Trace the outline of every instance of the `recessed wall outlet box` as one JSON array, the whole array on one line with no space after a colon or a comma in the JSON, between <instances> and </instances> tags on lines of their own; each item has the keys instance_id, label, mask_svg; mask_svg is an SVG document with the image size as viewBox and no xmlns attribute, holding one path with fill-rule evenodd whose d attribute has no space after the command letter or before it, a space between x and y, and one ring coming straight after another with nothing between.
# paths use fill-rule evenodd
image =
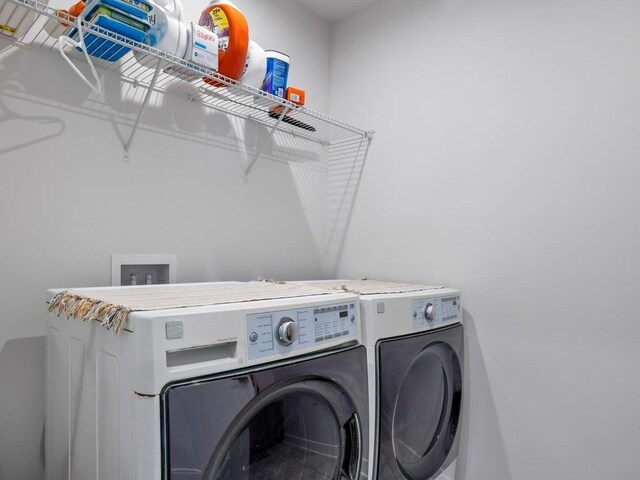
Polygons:
<instances>
[{"instance_id":1,"label":"recessed wall outlet box","mask_svg":"<svg viewBox=\"0 0 640 480\"><path fill-rule=\"evenodd\" d=\"M177 283L177 255L112 255L112 286L145 285Z\"/></svg>"}]
</instances>

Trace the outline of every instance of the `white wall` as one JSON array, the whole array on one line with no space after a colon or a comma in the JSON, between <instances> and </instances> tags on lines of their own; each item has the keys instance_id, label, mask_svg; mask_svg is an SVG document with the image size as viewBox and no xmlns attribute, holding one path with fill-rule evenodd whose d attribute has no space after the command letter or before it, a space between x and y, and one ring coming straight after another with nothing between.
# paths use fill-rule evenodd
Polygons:
<instances>
[{"instance_id":1,"label":"white wall","mask_svg":"<svg viewBox=\"0 0 640 480\"><path fill-rule=\"evenodd\" d=\"M106 78L106 96L94 96L57 58L30 51L8 49L1 53L0 77L0 480L36 480L44 477L42 444L44 403L45 289L54 287L107 285L111 282L110 256L114 253L165 253L178 255L178 281L183 282L254 279L259 275L276 278L321 276L324 261L313 236L294 174L287 164L259 160L247 184L243 183L233 126L226 117L204 113L200 108L182 99L156 96L135 142L130 165L122 162L122 148L115 128L128 135L128 127L118 123L122 118L133 119L136 111L131 102L120 102L120 84ZM288 52L292 58L291 82L307 88L310 106L326 112L329 98L330 26L289 0L253 2L237 0L250 22L252 37L266 48L275 48ZM213 135L210 143L188 141L204 122ZM195 18L208 1L184 2L190 18ZM95 109L103 109L102 118L94 118ZM0 39L0 49L6 49L9 43ZM217 143L230 145L227 149L216 147Z\"/></svg>"},{"instance_id":2,"label":"white wall","mask_svg":"<svg viewBox=\"0 0 640 480\"><path fill-rule=\"evenodd\" d=\"M640 62L640 3L634 0L533 0L390 0L335 24L332 51L332 115L377 131L365 171L339 275L442 283L463 289L470 358L467 430L460 477L468 480L640 478L640 413L640 294L640 164L639 160Z\"/></svg>"}]
</instances>

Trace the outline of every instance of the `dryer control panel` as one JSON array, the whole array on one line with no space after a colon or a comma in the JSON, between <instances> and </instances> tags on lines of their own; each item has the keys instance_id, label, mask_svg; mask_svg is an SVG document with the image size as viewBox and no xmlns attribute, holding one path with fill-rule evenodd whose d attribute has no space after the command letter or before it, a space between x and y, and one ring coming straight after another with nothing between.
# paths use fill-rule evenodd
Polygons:
<instances>
[{"instance_id":1,"label":"dryer control panel","mask_svg":"<svg viewBox=\"0 0 640 480\"><path fill-rule=\"evenodd\" d=\"M414 329L423 329L432 327L442 323L452 321L458 319L460 312L460 295L435 298L413 299L412 301L413 325Z\"/></svg>"},{"instance_id":2,"label":"dryer control panel","mask_svg":"<svg viewBox=\"0 0 640 480\"><path fill-rule=\"evenodd\" d=\"M280 353L288 353L337 340L342 340L358 334L358 319L355 302L310 307L298 309L250 314L246 316L248 354L250 360L269 356Z\"/></svg>"}]
</instances>

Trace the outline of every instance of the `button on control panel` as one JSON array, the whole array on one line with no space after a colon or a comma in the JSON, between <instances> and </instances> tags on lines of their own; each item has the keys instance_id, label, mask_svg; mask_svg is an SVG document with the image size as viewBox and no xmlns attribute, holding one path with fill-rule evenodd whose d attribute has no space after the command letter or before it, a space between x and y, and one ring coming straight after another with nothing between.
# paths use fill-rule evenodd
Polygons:
<instances>
[{"instance_id":1,"label":"button on control panel","mask_svg":"<svg viewBox=\"0 0 640 480\"><path fill-rule=\"evenodd\" d=\"M449 297L436 298L414 299L412 302L412 311L413 325L414 329L421 329L430 328L444 322L452 321L460 317L460 296L451 296Z\"/></svg>"},{"instance_id":2,"label":"button on control panel","mask_svg":"<svg viewBox=\"0 0 640 480\"><path fill-rule=\"evenodd\" d=\"M358 320L355 303L338 304L317 306L300 309L250 314L246 316L248 353L251 360L280 353L286 353L337 340L346 340L358 333Z\"/></svg>"}]
</instances>

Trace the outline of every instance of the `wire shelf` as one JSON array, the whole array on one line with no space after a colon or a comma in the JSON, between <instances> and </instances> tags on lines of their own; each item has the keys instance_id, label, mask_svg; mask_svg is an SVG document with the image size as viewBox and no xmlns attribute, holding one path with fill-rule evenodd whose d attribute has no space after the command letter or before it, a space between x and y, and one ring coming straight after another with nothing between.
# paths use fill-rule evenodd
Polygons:
<instances>
[{"instance_id":1,"label":"wire shelf","mask_svg":"<svg viewBox=\"0 0 640 480\"><path fill-rule=\"evenodd\" d=\"M0 19L14 28L0 26L0 36L17 44L60 56L60 37L50 35L44 25L55 21L66 34L80 24L85 37L91 35L92 41L107 40L113 44L107 51L101 54L102 59L91 57L88 63L84 54L73 46L65 46L64 51L74 63L94 64L98 72L105 72L118 75L123 82L164 94L181 95L210 109L240 118L254 121L276 131L326 146L346 141L358 142L371 140L373 133L347 124L305 107L297 105L253 87L221 75L214 71L85 21L79 22L56 15L56 10L34 0L0 0ZM128 52L114 63L106 60L120 57L124 52ZM258 156L249 165L249 171Z\"/></svg>"},{"instance_id":2,"label":"wire shelf","mask_svg":"<svg viewBox=\"0 0 640 480\"><path fill-rule=\"evenodd\" d=\"M307 108L298 106L183 59L122 36L93 24L60 18L52 8L35 0L0 0L0 38L17 47L43 52L61 60L61 38L49 34L52 25L67 35L78 26L84 34L88 50L90 38L107 40L116 46L101 55L117 57L127 48L127 53L115 63L86 56L72 45L62 49L80 72L87 72L94 66L104 88L91 93L78 104L69 104L66 100L47 91L32 94L28 89L16 87L7 82L1 95L19 100L34 101L43 105L113 123L124 150L124 160L129 160L129 151L137 129L156 134L211 146L238 156L245 181L259 158L288 165L304 211L318 248L325 256L327 277L336 273L372 139L374 133L347 124ZM179 102L188 99L203 106L202 110L179 107ZM146 110L154 111L154 121L140 122ZM176 116L178 111L193 111L195 119ZM116 106L113 100L115 91L124 96ZM128 139L119 131L121 126L130 131ZM179 68L182 76L169 73ZM199 124L192 129L192 120ZM158 121L159 115L167 115Z\"/></svg>"}]
</instances>

